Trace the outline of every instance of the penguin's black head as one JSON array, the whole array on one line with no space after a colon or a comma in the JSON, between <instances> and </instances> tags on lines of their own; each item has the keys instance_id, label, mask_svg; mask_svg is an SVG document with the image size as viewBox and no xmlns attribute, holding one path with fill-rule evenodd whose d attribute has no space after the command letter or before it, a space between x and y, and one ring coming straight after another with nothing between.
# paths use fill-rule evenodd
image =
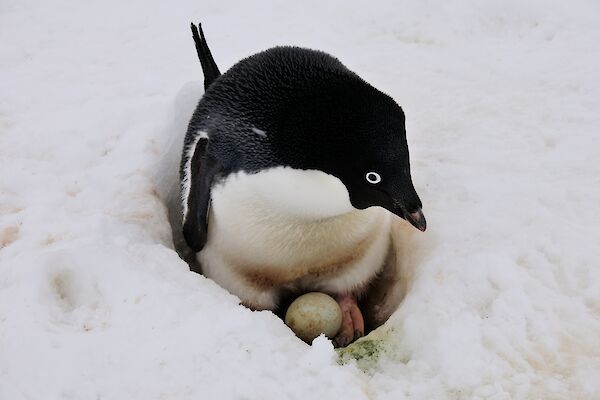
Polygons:
<instances>
[{"instance_id":1,"label":"penguin's black head","mask_svg":"<svg viewBox=\"0 0 600 400\"><path fill-rule=\"evenodd\" d=\"M311 143L296 142L292 140L283 146L295 152L301 151L303 156L302 166L321 170L337 177L347 188L351 204L358 209L363 209L373 206L380 206L405 219L422 232L426 230L426 220L421 210L423 205L412 183L408 146L406 138L405 117L403 110L394 100L361 80L358 84L345 82L339 84L331 83L313 92L302 103L301 112L296 113L297 119L294 125L302 126L303 136Z\"/></svg>"},{"instance_id":2,"label":"penguin's black head","mask_svg":"<svg viewBox=\"0 0 600 400\"><path fill-rule=\"evenodd\" d=\"M352 205L361 210L371 206L380 206L405 219L422 232L426 230L426 220L421 210L422 204L412 182L408 147L405 126L405 116L401 108L390 98L382 94L374 103L365 108L362 120L355 120L354 128L348 126L348 135L342 147L343 153L351 157L348 162L342 164L335 169L338 176L347 187Z\"/></svg>"}]
</instances>

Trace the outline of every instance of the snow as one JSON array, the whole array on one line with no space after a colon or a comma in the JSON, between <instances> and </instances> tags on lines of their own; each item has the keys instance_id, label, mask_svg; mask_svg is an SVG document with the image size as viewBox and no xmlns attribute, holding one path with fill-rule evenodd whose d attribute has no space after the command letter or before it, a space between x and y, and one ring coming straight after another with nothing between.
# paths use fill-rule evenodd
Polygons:
<instances>
[{"instance_id":1,"label":"snow","mask_svg":"<svg viewBox=\"0 0 600 400\"><path fill-rule=\"evenodd\" d=\"M600 93L599 4L583 0L568 2L515 1L405 2L229 2L87 2L7 0L0 4L0 300L0 399L151 399L168 398L279 399L283 398L362 399L455 399L600 399L600 207L599 119ZM423 234L402 223L397 226L404 298L395 315L370 337L381 341L382 350L370 359L341 364L329 341L319 337L311 348L300 341L270 312L253 312L238 305L237 299L210 281L190 271L173 250L165 198L175 181L182 135L201 90L200 71L188 26L191 21L202 21L213 54L222 71L244 56L278 44L294 44L331 52L368 81L393 96L406 111L413 179L424 204L429 229Z\"/></svg>"}]
</instances>

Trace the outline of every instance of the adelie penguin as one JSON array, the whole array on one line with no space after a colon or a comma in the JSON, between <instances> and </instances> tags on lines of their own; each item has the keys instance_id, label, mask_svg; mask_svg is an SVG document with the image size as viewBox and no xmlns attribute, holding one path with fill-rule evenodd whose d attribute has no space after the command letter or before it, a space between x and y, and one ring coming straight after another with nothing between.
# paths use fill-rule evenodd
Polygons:
<instances>
[{"instance_id":1,"label":"adelie penguin","mask_svg":"<svg viewBox=\"0 0 600 400\"><path fill-rule=\"evenodd\" d=\"M192 24L192 32L204 74L205 93L191 118L185 139L180 173L183 210L183 234L188 245L195 251L204 274L237 296L249 308L276 310L285 293L315 291L328 293L338 301L343 311L343 326L335 340L342 347L364 335L364 322L357 300L382 268L389 243L392 218L401 217L423 232L427 228L421 202L412 183L403 110L393 99L370 85L335 58L323 52L295 47L275 47L244 59L221 75L208 47L203 32Z\"/></svg>"}]
</instances>

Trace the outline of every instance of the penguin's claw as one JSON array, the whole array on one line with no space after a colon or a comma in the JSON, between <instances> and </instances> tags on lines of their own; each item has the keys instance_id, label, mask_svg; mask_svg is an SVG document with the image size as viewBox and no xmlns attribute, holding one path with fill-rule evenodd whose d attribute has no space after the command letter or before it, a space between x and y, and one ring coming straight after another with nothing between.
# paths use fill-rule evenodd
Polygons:
<instances>
[{"instance_id":1,"label":"penguin's claw","mask_svg":"<svg viewBox=\"0 0 600 400\"><path fill-rule=\"evenodd\" d=\"M358 306L357 301L355 296L347 294L348 295L339 295L335 297L342 311L342 325L334 341L337 347L344 347L363 336L364 336L364 320L361 312Z\"/></svg>"}]
</instances>

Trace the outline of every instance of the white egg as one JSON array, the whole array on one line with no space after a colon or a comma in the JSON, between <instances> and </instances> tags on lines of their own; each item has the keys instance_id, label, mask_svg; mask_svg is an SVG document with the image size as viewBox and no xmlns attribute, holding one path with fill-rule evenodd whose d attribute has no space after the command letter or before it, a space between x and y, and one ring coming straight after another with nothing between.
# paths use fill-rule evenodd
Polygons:
<instances>
[{"instance_id":1,"label":"white egg","mask_svg":"<svg viewBox=\"0 0 600 400\"><path fill-rule=\"evenodd\" d=\"M299 338L309 343L321 334L324 334L331 339L335 337L341 327L342 321L342 313L338 304L333 298L326 294L318 292L311 292L298 297L297 299L293 301L287 310L285 317L285 322Z\"/></svg>"}]
</instances>

